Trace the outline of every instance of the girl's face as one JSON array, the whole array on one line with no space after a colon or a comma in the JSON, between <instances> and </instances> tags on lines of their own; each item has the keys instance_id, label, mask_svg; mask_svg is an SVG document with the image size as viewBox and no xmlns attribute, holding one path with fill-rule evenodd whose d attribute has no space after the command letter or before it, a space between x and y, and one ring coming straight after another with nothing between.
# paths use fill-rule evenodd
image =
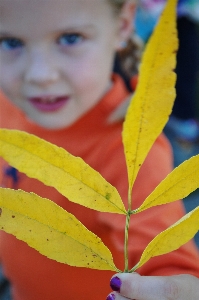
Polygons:
<instances>
[{"instance_id":1,"label":"girl's face","mask_svg":"<svg viewBox=\"0 0 199 300\"><path fill-rule=\"evenodd\" d=\"M110 88L112 67L115 52L130 33L130 24L132 20L123 13L119 16L115 15L112 8L106 0L0 0L0 87L13 103L25 112L28 117L43 127L56 129L69 126L94 106L106 92Z\"/></svg>"}]
</instances>

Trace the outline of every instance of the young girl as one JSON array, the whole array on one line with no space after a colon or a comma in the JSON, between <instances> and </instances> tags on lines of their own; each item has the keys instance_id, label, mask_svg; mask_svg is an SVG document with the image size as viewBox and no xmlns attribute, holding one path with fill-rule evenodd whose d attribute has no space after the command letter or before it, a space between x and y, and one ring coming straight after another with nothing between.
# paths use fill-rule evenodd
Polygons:
<instances>
[{"instance_id":1,"label":"young girl","mask_svg":"<svg viewBox=\"0 0 199 300\"><path fill-rule=\"evenodd\" d=\"M0 127L23 130L34 134L64 148L74 155L82 157L85 161L98 171L112 184L117 187L125 202L127 198L127 174L121 138L122 121L110 122L112 114L124 102L129 95L122 80L119 76L112 74L113 63L115 55L130 37L134 2L125 0L0 0L0 56L1 70L0 83L3 93L0 101L1 109ZM1 231L0 240L0 258L5 275L11 283L13 300L44 300L105 299L109 291L109 280L113 274L111 272L71 267L46 258L15 237ZM1 178L2 186L31 191L54 201L68 211L72 213L90 230L97 234L110 249L118 268L124 269L123 257L124 227L125 220L122 216L99 213L70 202L54 190L33 179L28 178L1 160ZM179 219L184 213L181 203L175 203L154 208L133 218L131 225L129 246L130 262L132 266L137 263L144 248L154 236ZM134 208L138 207L145 198L172 169L172 161L170 147L162 134L156 141L140 171L134 187ZM194 243L190 242L171 254L153 259L138 271L142 275L170 276L171 281L176 279L172 275L186 273L199 277L198 254ZM134 286L141 293L136 295L136 299L156 299L148 292L146 298L142 296L142 286ZM158 281L154 287L154 291L159 289ZM166 291L163 286L162 293L166 295L163 299L167 297ZM194 290L199 285L193 281ZM117 294L118 299L125 299Z\"/></svg>"}]
</instances>

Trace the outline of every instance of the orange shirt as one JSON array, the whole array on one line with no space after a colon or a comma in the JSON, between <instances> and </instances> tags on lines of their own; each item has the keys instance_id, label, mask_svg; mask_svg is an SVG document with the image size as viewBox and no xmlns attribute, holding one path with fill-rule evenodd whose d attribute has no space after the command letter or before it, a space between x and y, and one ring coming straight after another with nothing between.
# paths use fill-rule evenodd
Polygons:
<instances>
[{"instance_id":1,"label":"orange shirt","mask_svg":"<svg viewBox=\"0 0 199 300\"><path fill-rule=\"evenodd\" d=\"M26 131L34 134L64 148L74 155L82 157L85 161L102 174L112 185L116 186L125 203L127 199L127 174L121 137L122 122L108 124L107 119L113 111L125 99L128 94L121 79L115 75L113 88L103 97L100 103L69 128L58 130L48 130L40 127L28 120L21 111L14 107L5 97L1 96L0 101L1 112L0 119L0 126L6 128L13 128ZM14 237L1 231L0 236L0 255L4 270L12 285L13 300L71 300L78 299L89 300L93 299L100 300L105 299L110 290L109 281L113 273L108 271L102 271L72 267L58 263L43 256L36 251ZM24 174L19 173L8 167L7 163L1 160L0 169L0 179L3 186L22 189L28 191L32 191L43 197L51 199L68 211L72 213L88 228L100 237L112 252L116 266L120 269L124 270L123 246L125 217L116 214L100 213L70 202L62 196L54 189L46 186L34 179L27 178ZM156 235L179 219L184 213L182 202L178 201L171 204L156 207L132 217L131 223L129 244L130 264L131 268L137 263L144 248L152 239ZM133 204L134 208L138 207L145 198L172 169L172 156L170 146L162 134L156 141L141 169L136 180L133 191ZM199 277L199 264L195 264L199 258L197 250L193 243L189 242L178 250L166 255L152 259L137 272L147 275L169 275L183 273L189 273Z\"/></svg>"}]
</instances>

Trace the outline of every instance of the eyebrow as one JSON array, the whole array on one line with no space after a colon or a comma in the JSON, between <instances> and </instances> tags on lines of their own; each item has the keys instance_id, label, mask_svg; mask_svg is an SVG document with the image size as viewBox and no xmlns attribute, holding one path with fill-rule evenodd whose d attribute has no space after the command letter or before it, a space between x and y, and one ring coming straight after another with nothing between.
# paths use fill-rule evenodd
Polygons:
<instances>
[{"instance_id":1,"label":"eyebrow","mask_svg":"<svg viewBox=\"0 0 199 300\"><path fill-rule=\"evenodd\" d=\"M78 25L65 28L64 27L62 28L57 28L59 29L54 32L61 32L59 31L64 32L71 32L71 31L73 32L81 30L95 30L95 26L91 24L87 24L83 25L80 24Z\"/></svg>"},{"instance_id":2,"label":"eyebrow","mask_svg":"<svg viewBox=\"0 0 199 300\"><path fill-rule=\"evenodd\" d=\"M90 30L88 31L94 32L95 30L95 26L92 24L87 24L83 25L79 24L79 25L69 27L65 28L66 27L56 29L54 32L56 34L60 32L64 33L64 32L68 33L66 32L78 32L82 30ZM19 38L20 39L21 37L15 33L13 32L14 33L3 31L1 32L0 30L0 37L11 37L15 36Z\"/></svg>"},{"instance_id":3,"label":"eyebrow","mask_svg":"<svg viewBox=\"0 0 199 300\"><path fill-rule=\"evenodd\" d=\"M3 36L10 37L15 35L13 34L12 34L9 32L1 32L0 30L0 34L1 38Z\"/></svg>"}]
</instances>

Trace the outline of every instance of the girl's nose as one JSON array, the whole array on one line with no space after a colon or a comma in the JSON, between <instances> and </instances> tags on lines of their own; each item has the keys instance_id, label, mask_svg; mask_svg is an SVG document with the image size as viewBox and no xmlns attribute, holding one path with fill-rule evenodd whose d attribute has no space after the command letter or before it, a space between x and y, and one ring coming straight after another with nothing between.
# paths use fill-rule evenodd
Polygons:
<instances>
[{"instance_id":1,"label":"girl's nose","mask_svg":"<svg viewBox=\"0 0 199 300\"><path fill-rule=\"evenodd\" d=\"M59 73L53 60L44 53L40 54L36 53L35 54L29 57L25 74L25 80L27 83L42 86L46 86L50 85L58 80L59 76Z\"/></svg>"}]
</instances>

